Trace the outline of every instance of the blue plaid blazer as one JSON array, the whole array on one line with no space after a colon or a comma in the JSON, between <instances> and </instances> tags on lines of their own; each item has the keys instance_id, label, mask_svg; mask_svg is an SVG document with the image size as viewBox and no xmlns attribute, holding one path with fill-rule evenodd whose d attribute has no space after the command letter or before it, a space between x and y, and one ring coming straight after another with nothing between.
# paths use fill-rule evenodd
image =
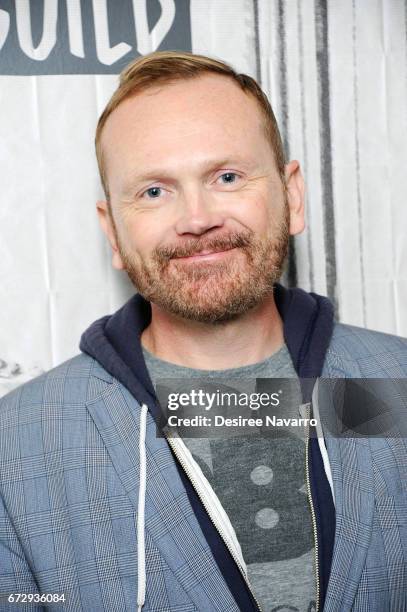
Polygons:
<instances>
[{"instance_id":1,"label":"blue plaid blazer","mask_svg":"<svg viewBox=\"0 0 407 612\"><path fill-rule=\"evenodd\" d=\"M81 354L0 399L0 593L65 593L65 603L17 605L0 598L0 610L109 612L136 611L137 577L137 532L139 405L130 392L88 355ZM325 612L407 612L407 442L403 438L340 439L332 437L326 439L334 486L336 510L336 531L331 573L324 608ZM165 438L157 438L154 420L147 414L147 485L145 519L147 589L143 612L238 612L236 605L197 522ZM326 358L323 377L407 377L407 340L337 323Z\"/></svg>"}]
</instances>

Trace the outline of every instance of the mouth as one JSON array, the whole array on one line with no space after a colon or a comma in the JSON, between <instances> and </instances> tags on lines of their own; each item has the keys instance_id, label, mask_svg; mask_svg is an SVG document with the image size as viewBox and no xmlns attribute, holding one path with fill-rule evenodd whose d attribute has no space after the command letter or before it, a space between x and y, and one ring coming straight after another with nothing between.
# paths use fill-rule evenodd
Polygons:
<instances>
[{"instance_id":1,"label":"mouth","mask_svg":"<svg viewBox=\"0 0 407 612\"><path fill-rule=\"evenodd\" d=\"M190 256L178 257L173 258L178 261L212 261L216 260L221 259L226 256L230 253L236 249L234 248L219 251L203 250Z\"/></svg>"}]
</instances>

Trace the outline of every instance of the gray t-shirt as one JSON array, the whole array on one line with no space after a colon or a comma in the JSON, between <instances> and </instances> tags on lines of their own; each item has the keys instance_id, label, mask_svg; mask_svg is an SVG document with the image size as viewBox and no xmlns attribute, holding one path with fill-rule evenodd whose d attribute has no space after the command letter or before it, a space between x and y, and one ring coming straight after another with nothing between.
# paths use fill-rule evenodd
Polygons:
<instances>
[{"instance_id":1,"label":"gray t-shirt","mask_svg":"<svg viewBox=\"0 0 407 612\"><path fill-rule=\"evenodd\" d=\"M311 518L305 481L305 436L292 435L279 438L244 437L206 438L182 438L218 497L234 528L247 566L249 581L263 612L310 612L316 609L315 553ZM252 365L224 370L199 370L176 365L159 359L143 348L144 359L154 386L162 379L182 378L223 379L246 380L260 378L297 378L287 347L285 346L263 361ZM301 399L298 385L298 396L292 398L290 405L297 407L296 418Z\"/></svg>"}]
</instances>

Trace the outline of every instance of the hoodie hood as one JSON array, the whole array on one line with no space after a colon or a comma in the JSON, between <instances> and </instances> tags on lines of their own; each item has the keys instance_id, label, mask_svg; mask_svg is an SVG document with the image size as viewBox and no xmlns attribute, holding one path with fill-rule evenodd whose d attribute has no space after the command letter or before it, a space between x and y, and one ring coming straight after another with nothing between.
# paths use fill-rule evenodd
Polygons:
<instances>
[{"instance_id":1,"label":"hoodie hood","mask_svg":"<svg viewBox=\"0 0 407 612\"><path fill-rule=\"evenodd\" d=\"M122 383L136 399L141 407L139 451L140 455L140 480L137 527L138 539L138 586L137 603L139 612L144 605L146 581L145 566L144 513L146 486L147 482L145 440L147 408L159 426L161 413L155 394L154 388L144 361L141 343L141 334L151 321L151 305L140 295L136 294L125 305L112 315L103 317L95 322L83 333L80 343L80 349L98 361L111 375ZM333 332L334 320L332 304L327 298L298 289L287 289L277 283L274 287L275 302L283 323L284 338L297 374L301 379L303 403L311 401L313 380L321 375L325 356ZM316 510L320 565L321 603L323 602L330 571L333 546L335 518L333 503L316 438L310 438L311 474L311 488ZM182 481L199 524L222 574L240 609L247 611L259 609L237 566L227 549L220 535L214 527L195 490L180 465L175 461Z\"/></svg>"},{"instance_id":2,"label":"hoodie hood","mask_svg":"<svg viewBox=\"0 0 407 612\"><path fill-rule=\"evenodd\" d=\"M80 343L80 349L98 361L109 373L120 381L133 393L140 403L156 404L155 392L144 361L140 338L143 331L151 322L151 308L149 302L137 293L125 305L112 315L103 317L95 322L83 333ZM315 378L321 375L325 356L332 334L334 322L333 307L328 298L312 293L308 293L299 288L287 289L277 283L274 288L274 295L277 308L283 321L284 331L284 338L298 376L304 378ZM310 401L309 394L303 401Z\"/></svg>"}]
</instances>

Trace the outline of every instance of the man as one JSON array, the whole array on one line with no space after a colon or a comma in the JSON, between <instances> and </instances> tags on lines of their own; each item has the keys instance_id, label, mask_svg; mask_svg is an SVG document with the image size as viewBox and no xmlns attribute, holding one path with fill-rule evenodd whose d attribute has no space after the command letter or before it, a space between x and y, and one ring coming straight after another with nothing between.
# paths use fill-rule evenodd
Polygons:
<instances>
[{"instance_id":1,"label":"man","mask_svg":"<svg viewBox=\"0 0 407 612\"><path fill-rule=\"evenodd\" d=\"M98 122L96 149L106 199L97 203L98 217L112 249L113 267L126 270L138 293L121 310L96 322L81 336L81 354L5 397L1 403L1 437L0 592L59 594L60 601L45 600L49 609L92 610L220 610L373 610L407 610L406 554L407 542L406 446L403 438L306 437L230 437L216 440L161 437L156 434L160 413L154 387L161 379L205 377L219 381L276 378L405 377L407 370L407 340L335 323L328 299L278 285L289 238L304 229L304 185L298 162L285 163L280 137L271 107L255 81L219 61L187 53L161 52L136 60L122 73L120 84ZM296 404L310 404L312 389L305 384ZM1 609L16 609L4 597ZM29 609L41 609L42 601L34 601Z\"/></svg>"}]
</instances>

